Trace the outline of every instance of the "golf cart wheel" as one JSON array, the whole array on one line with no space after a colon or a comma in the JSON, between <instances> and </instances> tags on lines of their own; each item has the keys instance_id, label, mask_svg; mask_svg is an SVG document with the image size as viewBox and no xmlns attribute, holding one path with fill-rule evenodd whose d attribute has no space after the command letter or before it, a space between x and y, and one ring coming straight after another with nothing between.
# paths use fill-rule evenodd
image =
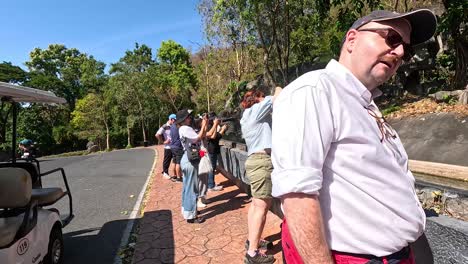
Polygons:
<instances>
[{"instance_id":1,"label":"golf cart wheel","mask_svg":"<svg viewBox=\"0 0 468 264\"><path fill-rule=\"evenodd\" d=\"M44 264L61 264L63 263L64 255L64 247L62 233L61 228L55 225L51 232L49 242L48 248L48 252L44 259Z\"/></svg>"}]
</instances>

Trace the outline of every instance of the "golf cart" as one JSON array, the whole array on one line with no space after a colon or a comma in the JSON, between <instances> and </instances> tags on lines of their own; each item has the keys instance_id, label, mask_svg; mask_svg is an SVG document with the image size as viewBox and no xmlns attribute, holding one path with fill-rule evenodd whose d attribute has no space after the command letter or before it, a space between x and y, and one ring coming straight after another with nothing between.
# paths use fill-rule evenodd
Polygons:
<instances>
[{"instance_id":1,"label":"golf cart","mask_svg":"<svg viewBox=\"0 0 468 264\"><path fill-rule=\"evenodd\" d=\"M17 110L20 103L42 103L57 104L67 102L62 98L56 97L52 92L44 91L0 82L0 97L3 102L11 103L13 119L12 126L12 149L10 161L0 163L0 264L16 263L35 264L54 264L63 263L64 246L62 236L62 229L73 219L72 198L66 176L62 167L46 172L41 172L40 163L36 158L16 159L16 134ZM58 187L43 187L41 178L54 173L60 173L62 177L66 190ZM50 207L65 196L68 196L69 204L69 215L62 219L59 210Z\"/></svg>"}]
</instances>

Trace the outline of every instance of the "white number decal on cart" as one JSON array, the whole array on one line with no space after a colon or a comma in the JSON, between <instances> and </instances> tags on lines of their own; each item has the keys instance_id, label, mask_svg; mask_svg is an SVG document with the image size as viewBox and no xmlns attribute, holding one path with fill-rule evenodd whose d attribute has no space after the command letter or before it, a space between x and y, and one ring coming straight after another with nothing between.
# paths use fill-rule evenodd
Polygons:
<instances>
[{"instance_id":1,"label":"white number decal on cart","mask_svg":"<svg viewBox=\"0 0 468 264\"><path fill-rule=\"evenodd\" d=\"M18 242L17 251L18 255L22 255L26 253L28 251L29 245L29 240L27 238L23 238Z\"/></svg>"}]
</instances>

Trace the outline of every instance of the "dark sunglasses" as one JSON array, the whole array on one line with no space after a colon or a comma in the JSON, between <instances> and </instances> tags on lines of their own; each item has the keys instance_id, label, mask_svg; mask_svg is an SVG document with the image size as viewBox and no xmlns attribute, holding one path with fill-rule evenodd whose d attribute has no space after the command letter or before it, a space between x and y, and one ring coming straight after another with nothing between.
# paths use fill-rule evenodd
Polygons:
<instances>
[{"instance_id":1,"label":"dark sunglasses","mask_svg":"<svg viewBox=\"0 0 468 264\"><path fill-rule=\"evenodd\" d=\"M400 34L396 31L390 28L366 28L362 29L358 29L358 31L367 31L374 32L378 34L382 37L386 39L385 40L388 46L394 49L398 47L399 45L403 45L404 50L404 54L402 58L405 62L409 61L413 56L414 55L414 51L412 47L408 44L404 42Z\"/></svg>"}]
</instances>

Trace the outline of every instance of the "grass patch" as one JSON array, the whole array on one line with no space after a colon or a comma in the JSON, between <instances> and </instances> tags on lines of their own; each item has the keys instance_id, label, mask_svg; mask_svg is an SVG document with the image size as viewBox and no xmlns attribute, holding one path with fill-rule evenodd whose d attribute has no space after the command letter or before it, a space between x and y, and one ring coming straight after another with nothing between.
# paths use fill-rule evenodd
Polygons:
<instances>
[{"instance_id":1,"label":"grass patch","mask_svg":"<svg viewBox=\"0 0 468 264\"><path fill-rule=\"evenodd\" d=\"M387 107L381 111L383 116L385 116L393 112L395 112L401 110L402 107L397 105L393 105L395 104L391 105Z\"/></svg>"},{"instance_id":2,"label":"grass patch","mask_svg":"<svg viewBox=\"0 0 468 264\"><path fill-rule=\"evenodd\" d=\"M122 264L131 264L133 259L134 252L137 240L139 227L138 219L135 219L134 227L133 228L129 237L129 239L128 243L124 248L120 248L117 254L120 258Z\"/></svg>"}]
</instances>

